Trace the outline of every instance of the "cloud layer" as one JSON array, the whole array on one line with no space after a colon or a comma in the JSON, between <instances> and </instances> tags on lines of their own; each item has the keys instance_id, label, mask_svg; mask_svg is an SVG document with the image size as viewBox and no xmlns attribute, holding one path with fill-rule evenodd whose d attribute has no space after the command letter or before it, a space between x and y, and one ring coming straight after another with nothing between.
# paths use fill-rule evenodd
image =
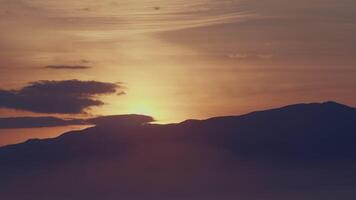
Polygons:
<instances>
[{"instance_id":1,"label":"cloud layer","mask_svg":"<svg viewBox=\"0 0 356 200\"><path fill-rule=\"evenodd\" d=\"M62 119L62 118L46 116L42 117L20 117L0 118L0 129L7 129L28 128L33 128L52 127L74 125L90 125L105 126L109 126L120 127L125 126L125 127L145 124L156 121L152 117L143 115L130 114L132 115L122 115L104 116L92 118L84 119Z\"/></svg>"},{"instance_id":2,"label":"cloud layer","mask_svg":"<svg viewBox=\"0 0 356 200\"><path fill-rule=\"evenodd\" d=\"M0 118L0 129L7 129L26 128L30 128L51 127L64 126L71 125L82 125L87 123L84 120L74 119L67 120L54 117L16 117L14 118Z\"/></svg>"},{"instance_id":3,"label":"cloud layer","mask_svg":"<svg viewBox=\"0 0 356 200\"><path fill-rule=\"evenodd\" d=\"M78 65L47 65L49 66L45 66L45 68L50 69L69 69L74 70L87 69L91 68L90 66Z\"/></svg>"},{"instance_id":4,"label":"cloud layer","mask_svg":"<svg viewBox=\"0 0 356 200\"><path fill-rule=\"evenodd\" d=\"M123 115L105 116L99 117L86 120L88 123L97 125L98 126L114 126L116 127L121 126L125 126L140 125L149 123L155 121L153 117L149 116L132 114L130 115Z\"/></svg>"},{"instance_id":5,"label":"cloud layer","mask_svg":"<svg viewBox=\"0 0 356 200\"><path fill-rule=\"evenodd\" d=\"M92 81L68 80L64 81L41 81L33 82L19 90L0 90L0 107L5 108L23 110L41 113L79 114L84 113L86 109L95 106L100 106L105 103L97 99L97 95L113 94L119 91L120 85L116 83L112 83Z\"/></svg>"}]
</instances>

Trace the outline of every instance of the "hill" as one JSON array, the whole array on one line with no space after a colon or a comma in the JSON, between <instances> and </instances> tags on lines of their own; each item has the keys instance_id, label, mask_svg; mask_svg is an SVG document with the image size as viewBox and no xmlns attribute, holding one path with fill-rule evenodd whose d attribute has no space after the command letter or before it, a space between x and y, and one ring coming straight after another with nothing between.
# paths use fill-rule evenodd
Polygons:
<instances>
[{"instance_id":1,"label":"hill","mask_svg":"<svg viewBox=\"0 0 356 200\"><path fill-rule=\"evenodd\" d=\"M141 199L204 200L215 199L228 200L232 199L251 200L269 199L273 200L296 199L312 200L354 199L356 189L356 109L333 102L300 104L238 116L218 117L205 120L189 120L176 124L159 125L148 123L154 120L147 116L132 115L103 117L92 121L98 126L86 130L69 132L55 139L39 140L31 140L24 143L0 148L0 197L9 200L39 200L43 199L60 200L88 200L101 199L110 200L119 199L132 200Z\"/></svg>"}]
</instances>

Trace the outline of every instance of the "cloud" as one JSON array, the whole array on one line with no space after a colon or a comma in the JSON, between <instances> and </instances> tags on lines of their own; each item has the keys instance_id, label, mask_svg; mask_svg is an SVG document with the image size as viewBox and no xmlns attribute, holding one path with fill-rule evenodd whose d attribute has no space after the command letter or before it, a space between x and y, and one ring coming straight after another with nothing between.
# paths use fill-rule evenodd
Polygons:
<instances>
[{"instance_id":1,"label":"cloud","mask_svg":"<svg viewBox=\"0 0 356 200\"><path fill-rule=\"evenodd\" d=\"M93 118L83 119L64 119L56 117L47 116L41 117L18 117L0 118L0 129L7 129L28 128L32 128L53 127L73 125L85 125L108 126L113 126L117 127L128 126L135 126L149 123L155 121L153 117L142 115L138 115L132 114L130 115L122 115L102 116Z\"/></svg>"},{"instance_id":2,"label":"cloud","mask_svg":"<svg viewBox=\"0 0 356 200\"><path fill-rule=\"evenodd\" d=\"M206 26L237 21L249 16L249 14L241 11L240 4L230 0L222 0L218 1L209 0L203 2L199 0L187 1L183 3L179 0L173 0L169 2L161 1L157 2L145 1L138 3L126 3L126 1L122 1L103 0L99 2L89 1L74 2L69 0L64 0L60 2L52 1L37 1L23 0L15 3L9 0L3 0L7 3L5 8L16 8L22 12L29 12L29 16L33 18L39 18L47 22L53 22L67 28L79 29L83 28L87 29L87 26L81 26L84 22L94 28L104 28L107 34L108 29L126 31L127 33L147 31L160 31L181 29ZM157 11L164 10L164 13L157 15ZM35 12L40 10L40 13Z\"/></svg>"},{"instance_id":3,"label":"cloud","mask_svg":"<svg viewBox=\"0 0 356 200\"><path fill-rule=\"evenodd\" d=\"M80 62L83 63L90 63L91 61L85 59L81 59Z\"/></svg>"},{"instance_id":4,"label":"cloud","mask_svg":"<svg viewBox=\"0 0 356 200\"><path fill-rule=\"evenodd\" d=\"M80 114L81 113L85 113L85 110L91 107L103 105L105 103L95 98L99 95L111 94L116 93L120 93L121 86L117 83L112 83L92 81L69 80L59 81L50 81L46 80L42 81L33 82L19 90L0 90L0 108L5 108L23 110L41 113Z\"/></svg>"},{"instance_id":5,"label":"cloud","mask_svg":"<svg viewBox=\"0 0 356 200\"><path fill-rule=\"evenodd\" d=\"M231 59L243 60L247 59L251 59L255 60L259 59L266 60L274 58L275 55L273 54L262 54L250 53L252 54L246 53L229 53L228 55L227 53L227 57Z\"/></svg>"},{"instance_id":6,"label":"cloud","mask_svg":"<svg viewBox=\"0 0 356 200\"><path fill-rule=\"evenodd\" d=\"M235 53L232 53L227 55L229 58L236 59L245 59L249 57L249 55L244 53L244 54Z\"/></svg>"},{"instance_id":7,"label":"cloud","mask_svg":"<svg viewBox=\"0 0 356 200\"><path fill-rule=\"evenodd\" d=\"M88 69L92 68L90 66L78 65L47 65L49 66L45 66L45 68L50 69L68 69L77 70L84 69Z\"/></svg>"},{"instance_id":8,"label":"cloud","mask_svg":"<svg viewBox=\"0 0 356 200\"><path fill-rule=\"evenodd\" d=\"M133 115L119 115L109 116L105 116L89 119L87 121L88 123L97 125L98 126L122 126L141 125L156 121L151 116L139 115L131 114Z\"/></svg>"},{"instance_id":9,"label":"cloud","mask_svg":"<svg viewBox=\"0 0 356 200\"><path fill-rule=\"evenodd\" d=\"M53 117L16 117L12 118L0 118L0 129L6 129L27 128L31 128L52 127L63 126L72 125L80 125L87 124L84 120L76 119L67 119L69 120Z\"/></svg>"}]
</instances>

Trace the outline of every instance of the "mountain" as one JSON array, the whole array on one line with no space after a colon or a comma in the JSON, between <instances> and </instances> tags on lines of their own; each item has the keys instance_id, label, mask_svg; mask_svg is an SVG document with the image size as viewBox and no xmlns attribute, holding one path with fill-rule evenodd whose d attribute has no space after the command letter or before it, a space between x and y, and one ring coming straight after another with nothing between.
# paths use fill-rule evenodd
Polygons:
<instances>
[{"instance_id":1,"label":"mountain","mask_svg":"<svg viewBox=\"0 0 356 200\"><path fill-rule=\"evenodd\" d=\"M274 200L315 200L354 199L356 188L356 109L351 107L333 102L300 104L238 116L218 117L205 120L189 120L176 124L159 125L148 123L153 121L152 117L135 115L101 117L90 121L97 126L85 130L69 132L57 138L44 140L30 140L24 143L0 148L0 196L7 200L40 200L44 199L59 200L93 200L97 199L112 200L116 199L135 200L145 199L196 200L228 200L232 199L251 200L269 199Z\"/></svg>"}]
</instances>

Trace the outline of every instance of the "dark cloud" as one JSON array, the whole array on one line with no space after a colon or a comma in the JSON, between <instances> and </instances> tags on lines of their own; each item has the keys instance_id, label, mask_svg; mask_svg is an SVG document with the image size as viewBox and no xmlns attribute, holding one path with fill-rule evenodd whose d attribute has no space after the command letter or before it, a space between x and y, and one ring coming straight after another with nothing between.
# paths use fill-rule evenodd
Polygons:
<instances>
[{"instance_id":1,"label":"dark cloud","mask_svg":"<svg viewBox=\"0 0 356 200\"><path fill-rule=\"evenodd\" d=\"M88 11L92 10L88 7L80 9L83 11Z\"/></svg>"},{"instance_id":2,"label":"dark cloud","mask_svg":"<svg viewBox=\"0 0 356 200\"><path fill-rule=\"evenodd\" d=\"M56 117L47 116L43 117L18 117L0 118L0 129L6 129L27 128L31 128L52 127L73 125L85 125L110 126L120 127L127 126L133 126L145 124L156 121L152 117L143 115L137 115L133 114L131 115L120 115L104 116L86 119L64 119Z\"/></svg>"},{"instance_id":3,"label":"dark cloud","mask_svg":"<svg viewBox=\"0 0 356 200\"><path fill-rule=\"evenodd\" d=\"M112 94L118 92L120 93L121 86L117 83L112 83L92 81L68 80L63 81L41 81L33 82L19 90L0 90L0 107L14 109L30 111L40 113L51 113L74 114L84 113L86 109L95 106L100 106L104 104L103 102L97 99L97 95Z\"/></svg>"},{"instance_id":4,"label":"dark cloud","mask_svg":"<svg viewBox=\"0 0 356 200\"><path fill-rule=\"evenodd\" d=\"M77 119L67 119L69 120L53 117L16 117L12 118L0 118L0 129L5 129L26 128L30 128L51 127L64 126L71 125L82 125L87 123L83 120Z\"/></svg>"},{"instance_id":5,"label":"dark cloud","mask_svg":"<svg viewBox=\"0 0 356 200\"><path fill-rule=\"evenodd\" d=\"M45 66L45 68L50 69L68 69L77 70L84 69L88 69L92 68L90 66L78 65L47 65L49 66Z\"/></svg>"},{"instance_id":6,"label":"dark cloud","mask_svg":"<svg viewBox=\"0 0 356 200\"><path fill-rule=\"evenodd\" d=\"M80 62L83 63L90 63L90 61L86 59L81 59Z\"/></svg>"},{"instance_id":7,"label":"dark cloud","mask_svg":"<svg viewBox=\"0 0 356 200\"><path fill-rule=\"evenodd\" d=\"M89 119L87 121L88 123L97 125L98 126L124 126L141 125L156 121L152 117L143 115L137 115L131 114L133 115L121 115L105 116Z\"/></svg>"}]
</instances>

